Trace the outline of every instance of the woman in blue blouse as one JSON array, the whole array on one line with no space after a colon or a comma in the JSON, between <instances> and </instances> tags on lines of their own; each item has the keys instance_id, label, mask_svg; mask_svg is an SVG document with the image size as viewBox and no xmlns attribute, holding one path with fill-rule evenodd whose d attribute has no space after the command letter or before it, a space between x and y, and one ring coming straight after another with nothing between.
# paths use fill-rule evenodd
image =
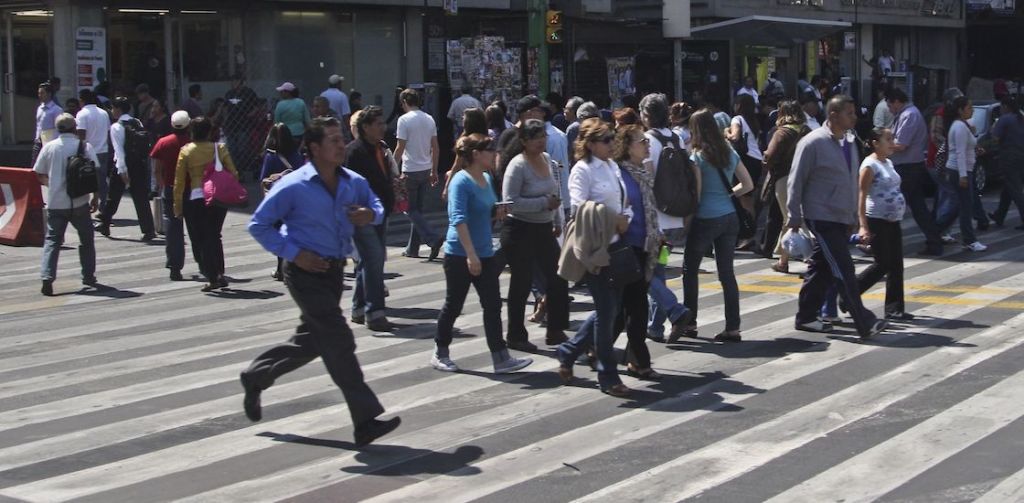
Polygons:
<instances>
[{"instance_id":1,"label":"woman in blue blouse","mask_svg":"<svg viewBox=\"0 0 1024 503\"><path fill-rule=\"evenodd\" d=\"M460 315L471 284L476 289L483 311L484 328L488 346L491 352L495 373L509 373L517 371L531 364L532 359L511 357L502 335L501 306L499 283L500 266L494 258L491 229L493 211L497 202L490 173L494 169L495 151L491 138L482 134L473 134L459 138L455 148L457 166L462 168L451 179L448 190L448 207L449 225L444 245L445 249L444 267L446 282L446 298L437 322L436 347L430 361L435 370L455 372L460 369L450 357L449 346L452 341L452 331L456 318ZM503 217L504 210L499 210L499 216Z\"/></svg>"}]
</instances>

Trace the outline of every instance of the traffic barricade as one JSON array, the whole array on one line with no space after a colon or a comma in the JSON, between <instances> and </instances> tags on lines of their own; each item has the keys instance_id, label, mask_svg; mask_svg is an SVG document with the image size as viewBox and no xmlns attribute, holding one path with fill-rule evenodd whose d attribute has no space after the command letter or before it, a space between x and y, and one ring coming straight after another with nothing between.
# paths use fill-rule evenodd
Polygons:
<instances>
[{"instance_id":1,"label":"traffic barricade","mask_svg":"<svg viewBox=\"0 0 1024 503\"><path fill-rule=\"evenodd\" d=\"M24 168L0 167L0 244L19 246L42 246L44 242L45 230L42 188L34 171Z\"/></svg>"}]
</instances>

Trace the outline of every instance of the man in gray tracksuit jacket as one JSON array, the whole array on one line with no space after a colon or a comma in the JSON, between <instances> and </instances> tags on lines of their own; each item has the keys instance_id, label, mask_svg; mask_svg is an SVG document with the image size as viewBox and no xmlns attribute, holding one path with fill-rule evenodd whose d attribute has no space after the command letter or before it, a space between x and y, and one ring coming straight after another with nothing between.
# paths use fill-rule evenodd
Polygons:
<instances>
[{"instance_id":1,"label":"man in gray tracksuit jacket","mask_svg":"<svg viewBox=\"0 0 1024 503\"><path fill-rule=\"evenodd\" d=\"M849 97L840 95L832 98L827 105L828 120L823 126L806 135L797 145L787 186L789 222L790 228L797 229L804 226L812 232L816 240L809 267L799 294L799 306L795 324L798 330L817 332L830 332L833 326L818 319L821 307L830 287L837 282L840 295L853 318L857 330L862 338L869 338L883 329L886 322L878 320L872 312L863 307L858 289L853 261L849 253L849 238L857 223L859 159L854 135L850 132L857 120L854 101Z\"/></svg>"}]
</instances>

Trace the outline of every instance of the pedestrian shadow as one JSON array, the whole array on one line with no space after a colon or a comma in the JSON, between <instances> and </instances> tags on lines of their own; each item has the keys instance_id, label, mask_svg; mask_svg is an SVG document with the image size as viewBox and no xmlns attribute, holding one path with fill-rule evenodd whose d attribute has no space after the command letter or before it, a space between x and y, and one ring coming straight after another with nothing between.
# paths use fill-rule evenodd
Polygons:
<instances>
[{"instance_id":1,"label":"pedestrian shadow","mask_svg":"<svg viewBox=\"0 0 1024 503\"><path fill-rule=\"evenodd\" d=\"M530 372L527 366L523 371L510 374L496 374L492 372L462 369L457 372L459 373L484 378L498 382L510 384L521 385L521 390L548 390L557 388L563 385L561 380L555 372Z\"/></svg>"},{"instance_id":2,"label":"pedestrian shadow","mask_svg":"<svg viewBox=\"0 0 1024 503\"><path fill-rule=\"evenodd\" d=\"M154 238L148 241L144 241L141 237L139 238L134 238L118 237L111 235L104 238L111 241L122 242L127 242L138 243L150 246L154 246L158 245L162 246L166 245L166 241L162 238Z\"/></svg>"},{"instance_id":3,"label":"pedestrian shadow","mask_svg":"<svg viewBox=\"0 0 1024 503\"><path fill-rule=\"evenodd\" d=\"M282 296L282 292L266 290L256 291L228 288L207 292L208 296L222 299L245 300L267 300Z\"/></svg>"},{"instance_id":4,"label":"pedestrian shadow","mask_svg":"<svg viewBox=\"0 0 1024 503\"><path fill-rule=\"evenodd\" d=\"M422 308L386 308L387 315L394 318L420 320L436 320L440 314L440 310L436 309Z\"/></svg>"},{"instance_id":5,"label":"pedestrian shadow","mask_svg":"<svg viewBox=\"0 0 1024 503\"><path fill-rule=\"evenodd\" d=\"M827 342L809 340L787 337L770 340L755 340L736 343L719 343L710 338L687 339L671 344L665 344L669 349L680 350L685 350L693 352L714 354L724 358L778 358L787 356L794 353L823 352L831 345Z\"/></svg>"},{"instance_id":6,"label":"pedestrian shadow","mask_svg":"<svg viewBox=\"0 0 1024 503\"><path fill-rule=\"evenodd\" d=\"M687 375L673 374L663 374L663 380L649 386L649 389L633 389L629 400L619 406L623 408L646 408L654 411L667 412L690 412L700 410L709 410L717 412L738 412L745 408L731 403L725 403L722 394L737 395L752 395L765 393L767 390L749 385L734 379L720 371ZM687 391L713 383L717 383L714 390L695 394ZM670 399L666 400L666 396L682 398L685 392L685 399Z\"/></svg>"},{"instance_id":7,"label":"pedestrian shadow","mask_svg":"<svg viewBox=\"0 0 1024 503\"><path fill-rule=\"evenodd\" d=\"M76 292L68 292L60 295L75 293L73 294L95 297L105 297L115 299L123 299L141 297L144 293L130 290L121 290L109 285L98 283L92 287L86 286Z\"/></svg>"},{"instance_id":8,"label":"pedestrian shadow","mask_svg":"<svg viewBox=\"0 0 1024 503\"><path fill-rule=\"evenodd\" d=\"M463 445L450 452L437 451L390 444L372 444L361 448L349 441L316 438L271 432L264 432L256 435L280 442L351 451L358 451L354 459L363 465L342 467L341 471L353 474L371 474L385 476L403 476L448 474L455 476L475 475L481 472L479 468L469 465L481 458L484 453L483 448L473 445Z\"/></svg>"},{"instance_id":9,"label":"pedestrian shadow","mask_svg":"<svg viewBox=\"0 0 1024 503\"><path fill-rule=\"evenodd\" d=\"M436 321L429 323L405 324L392 322L393 329L388 332L373 332L373 337L384 338L428 339L433 339L437 332ZM477 337L474 334L463 332L457 328L453 328L452 335L453 339L468 338Z\"/></svg>"},{"instance_id":10,"label":"pedestrian shadow","mask_svg":"<svg viewBox=\"0 0 1024 503\"><path fill-rule=\"evenodd\" d=\"M871 346L894 348L904 348L913 349L917 348L938 347L972 348L977 346L971 343L962 343L953 338L948 336L924 333L918 333L910 335L890 332L885 332L869 339L863 339L855 335L832 335L828 338L846 342Z\"/></svg>"},{"instance_id":11,"label":"pedestrian shadow","mask_svg":"<svg viewBox=\"0 0 1024 503\"><path fill-rule=\"evenodd\" d=\"M237 278L230 276L226 276L225 274L224 279L226 280L230 283L243 283L241 284L253 282L253 278Z\"/></svg>"},{"instance_id":12,"label":"pedestrian shadow","mask_svg":"<svg viewBox=\"0 0 1024 503\"><path fill-rule=\"evenodd\" d=\"M588 312L594 310L594 304L591 302L587 302L575 301L570 304L570 312Z\"/></svg>"}]
</instances>

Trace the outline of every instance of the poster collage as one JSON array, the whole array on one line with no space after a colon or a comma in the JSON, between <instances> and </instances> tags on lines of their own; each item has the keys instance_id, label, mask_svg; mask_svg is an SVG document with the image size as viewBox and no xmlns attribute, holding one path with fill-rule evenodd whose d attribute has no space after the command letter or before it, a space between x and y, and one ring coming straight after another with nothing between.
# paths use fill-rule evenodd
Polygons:
<instances>
[{"instance_id":1,"label":"poster collage","mask_svg":"<svg viewBox=\"0 0 1024 503\"><path fill-rule=\"evenodd\" d=\"M459 89L467 79L474 88L474 94L486 103L499 99L509 102L516 100L520 96L522 87L522 52L520 48L505 48L504 37L492 36L447 40L447 65L448 79L452 89Z\"/></svg>"}]
</instances>

